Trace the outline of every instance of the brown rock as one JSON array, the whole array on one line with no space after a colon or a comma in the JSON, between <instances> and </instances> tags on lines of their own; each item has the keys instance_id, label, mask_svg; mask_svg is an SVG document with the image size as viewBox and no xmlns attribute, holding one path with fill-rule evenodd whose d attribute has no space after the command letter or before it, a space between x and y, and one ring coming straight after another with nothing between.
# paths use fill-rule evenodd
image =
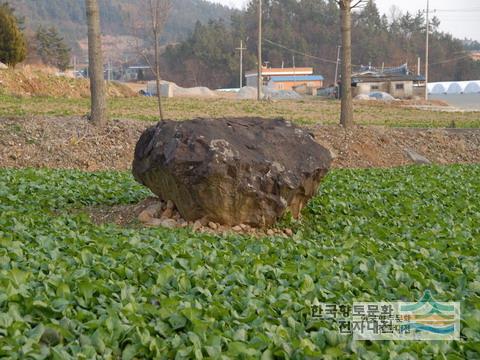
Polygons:
<instances>
[{"instance_id":1,"label":"brown rock","mask_svg":"<svg viewBox=\"0 0 480 360\"><path fill-rule=\"evenodd\" d=\"M272 229L268 229L267 231L267 235L269 236L273 236L275 233Z\"/></svg>"},{"instance_id":2,"label":"brown rock","mask_svg":"<svg viewBox=\"0 0 480 360\"><path fill-rule=\"evenodd\" d=\"M235 226L231 229L236 232L241 232L242 230L241 226L235 225L237 226Z\"/></svg>"},{"instance_id":3,"label":"brown rock","mask_svg":"<svg viewBox=\"0 0 480 360\"><path fill-rule=\"evenodd\" d=\"M170 209L173 210L175 207L174 203L170 200L168 200L167 203L166 207L168 208L166 209Z\"/></svg>"},{"instance_id":4,"label":"brown rock","mask_svg":"<svg viewBox=\"0 0 480 360\"><path fill-rule=\"evenodd\" d=\"M183 228L187 227L189 225L188 222L184 221L186 220L180 219L178 222L178 227Z\"/></svg>"},{"instance_id":5,"label":"brown rock","mask_svg":"<svg viewBox=\"0 0 480 360\"><path fill-rule=\"evenodd\" d=\"M213 230L217 230L218 228L218 224L217 224L213 222L209 222L208 225L208 227L212 229Z\"/></svg>"},{"instance_id":6,"label":"brown rock","mask_svg":"<svg viewBox=\"0 0 480 360\"><path fill-rule=\"evenodd\" d=\"M146 223L144 224L151 222L153 218L150 212L149 212L145 210L139 214L138 219L141 223Z\"/></svg>"},{"instance_id":7,"label":"brown rock","mask_svg":"<svg viewBox=\"0 0 480 360\"><path fill-rule=\"evenodd\" d=\"M290 229L288 228L284 230L284 233L288 236L290 237L293 236L293 231Z\"/></svg>"},{"instance_id":8,"label":"brown rock","mask_svg":"<svg viewBox=\"0 0 480 360\"><path fill-rule=\"evenodd\" d=\"M198 119L181 122L168 121L159 123L145 131L136 146L133 173L137 180L148 187L161 198L172 200L185 220L194 220L206 216L209 221L229 225L247 223L256 226L265 226L273 224L289 209L295 218L310 198L316 194L320 182L328 171L332 159L329 151L317 143L308 132L282 119L243 118L239 119Z\"/></svg>"},{"instance_id":9,"label":"brown rock","mask_svg":"<svg viewBox=\"0 0 480 360\"><path fill-rule=\"evenodd\" d=\"M203 226L201 222L197 220L193 223L192 230L196 232L200 230L202 227Z\"/></svg>"},{"instance_id":10,"label":"brown rock","mask_svg":"<svg viewBox=\"0 0 480 360\"><path fill-rule=\"evenodd\" d=\"M162 219L160 225L160 226L171 229L176 228L178 225L177 221L176 221L173 219Z\"/></svg>"},{"instance_id":11,"label":"brown rock","mask_svg":"<svg viewBox=\"0 0 480 360\"><path fill-rule=\"evenodd\" d=\"M162 225L162 221L161 219L153 218L149 218L151 219L147 222L145 222L145 225L149 227L160 227Z\"/></svg>"},{"instance_id":12,"label":"brown rock","mask_svg":"<svg viewBox=\"0 0 480 360\"><path fill-rule=\"evenodd\" d=\"M161 218L164 219L169 219L173 217L173 213L172 209L167 207L167 209L162 213Z\"/></svg>"},{"instance_id":13,"label":"brown rock","mask_svg":"<svg viewBox=\"0 0 480 360\"><path fill-rule=\"evenodd\" d=\"M143 223L147 223L157 216L160 210L162 205L161 202L159 202L149 206L139 214L138 219L139 221Z\"/></svg>"}]
</instances>

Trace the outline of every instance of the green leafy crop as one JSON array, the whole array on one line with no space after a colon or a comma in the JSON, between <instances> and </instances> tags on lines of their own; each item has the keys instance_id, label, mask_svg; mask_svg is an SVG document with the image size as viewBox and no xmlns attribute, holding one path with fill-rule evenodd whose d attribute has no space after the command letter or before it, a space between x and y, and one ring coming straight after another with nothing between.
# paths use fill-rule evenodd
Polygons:
<instances>
[{"instance_id":1,"label":"green leafy crop","mask_svg":"<svg viewBox=\"0 0 480 360\"><path fill-rule=\"evenodd\" d=\"M308 206L293 238L253 238L235 235L224 237L193 233L188 230L138 229L121 228L113 225L94 226L87 216L72 210L86 206L136 203L150 193L134 182L129 174L112 172L94 173L60 170L0 170L0 358L65 359L203 358L220 359L280 358L369 359L474 359L480 357L480 166L453 166L449 167L410 167L386 170L336 170L328 176L319 194ZM462 301L462 342L354 342L351 337L339 335L329 322L311 319L309 305L316 299L327 302L418 300L428 288L439 301Z\"/></svg>"}]
</instances>

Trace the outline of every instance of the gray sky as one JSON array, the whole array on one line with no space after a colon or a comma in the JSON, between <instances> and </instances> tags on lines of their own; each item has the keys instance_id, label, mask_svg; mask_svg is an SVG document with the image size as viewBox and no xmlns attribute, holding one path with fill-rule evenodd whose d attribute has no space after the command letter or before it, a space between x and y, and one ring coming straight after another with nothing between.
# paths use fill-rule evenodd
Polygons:
<instances>
[{"instance_id":1,"label":"gray sky","mask_svg":"<svg viewBox=\"0 0 480 360\"><path fill-rule=\"evenodd\" d=\"M480 41L480 0L430 0L432 9L445 10L456 10L447 12L439 11L435 14L441 21L441 30L451 33L455 36L461 38L465 37ZM415 12L421 8L426 8L426 0L376 0L377 5L382 13L390 14L392 6L396 6L403 11ZM240 8L246 4L250 0L210 0L210 1L224 4Z\"/></svg>"}]
</instances>

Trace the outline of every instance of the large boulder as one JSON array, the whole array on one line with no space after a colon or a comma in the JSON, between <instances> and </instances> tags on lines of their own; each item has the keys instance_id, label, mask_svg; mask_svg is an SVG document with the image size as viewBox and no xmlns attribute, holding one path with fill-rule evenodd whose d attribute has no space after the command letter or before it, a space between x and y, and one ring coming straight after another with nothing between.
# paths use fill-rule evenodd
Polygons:
<instances>
[{"instance_id":1,"label":"large boulder","mask_svg":"<svg viewBox=\"0 0 480 360\"><path fill-rule=\"evenodd\" d=\"M316 194L320 182L327 172L331 163L330 152L316 142L310 133L282 119L237 118L233 119L198 119L181 122L165 121L147 129L142 135L136 147L133 169L135 179L149 188L164 201L172 200L184 219L191 221L203 218L226 225L247 224L255 226L273 225L288 209L296 218L310 198Z\"/></svg>"}]
</instances>

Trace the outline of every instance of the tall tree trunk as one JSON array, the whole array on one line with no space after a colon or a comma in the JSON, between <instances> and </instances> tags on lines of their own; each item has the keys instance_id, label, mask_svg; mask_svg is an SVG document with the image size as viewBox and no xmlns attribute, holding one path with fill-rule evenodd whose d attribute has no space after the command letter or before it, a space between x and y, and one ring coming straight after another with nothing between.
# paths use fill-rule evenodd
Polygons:
<instances>
[{"instance_id":1,"label":"tall tree trunk","mask_svg":"<svg viewBox=\"0 0 480 360\"><path fill-rule=\"evenodd\" d=\"M161 93L161 87L160 83L161 79L160 68L159 43L159 39L158 29L156 29L152 32L154 32L154 37L155 45L154 43L155 61L155 75L157 94L157 100L159 113L160 121L164 122L164 117L162 104Z\"/></svg>"},{"instance_id":2,"label":"tall tree trunk","mask_svg":"<svg viewBox=\"0 0 480 360\"><path fill-rule=\"evenodd\" d=\"M351 83L351 74L352 70L351 59L352 55L351 42L351 0L340 0L341 20L342 46L342 60L341 101L341 125L346 128L353 126L353 107Z\"/></svg>"},{"instance_id":3,"label":"tall tree trunk","mask_svg":"<svg viewBox=\"0 0 480 360\"><path fill-rule=\"evenodd\" d=\"M101 42L100 19L99 7L97 0L86 0L86 11L88 27L88 42L89 64L90 89L91 93L91 120L95 125L102 126L106 124L107 120L107 115L106 96L104 76L103 58Z\"/></svg>"}]
</instances>

